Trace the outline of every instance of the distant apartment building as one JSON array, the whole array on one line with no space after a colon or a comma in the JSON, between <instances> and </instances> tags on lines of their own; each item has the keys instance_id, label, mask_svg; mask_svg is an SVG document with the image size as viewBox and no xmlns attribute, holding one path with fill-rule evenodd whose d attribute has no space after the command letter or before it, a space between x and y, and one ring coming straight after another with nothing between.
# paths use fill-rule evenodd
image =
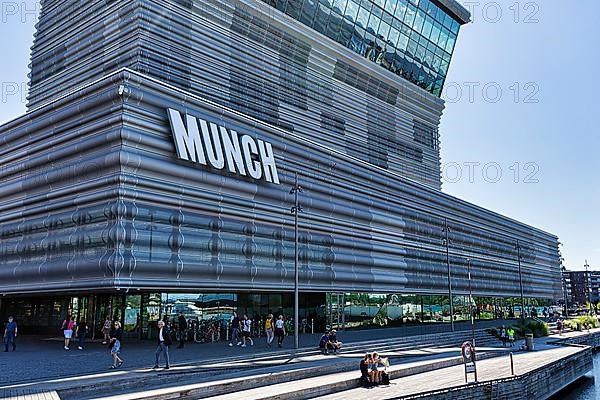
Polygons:
<instances>
[{"instance_id":1,"label":"distant apartment building","mask_svg":"<svg viewBox=\"0 0 600 400\"><path fill-rule=\"evenodd\" d=\"M565 284L566 295L569 305L579 304L582 305L590 302L596 305L600 300L600 271L571 271L565 270L563 273L563 277Z\"/></svg>"}]
</instances>

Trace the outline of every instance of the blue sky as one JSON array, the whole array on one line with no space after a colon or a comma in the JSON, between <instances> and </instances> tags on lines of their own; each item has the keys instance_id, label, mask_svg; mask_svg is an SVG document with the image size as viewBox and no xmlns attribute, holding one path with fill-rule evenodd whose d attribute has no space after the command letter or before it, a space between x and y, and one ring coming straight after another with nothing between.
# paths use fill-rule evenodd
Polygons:
<instances>
[{"instance_id":1,"label":"blue sky","mask_svg":"<svg viewBox=\"0 0 600 400\"><path fill-rule=\"evenodd\" d=\"M597 129L599 103L594 84L600 60L600 1L582 0L575 2L539 1L535 2L508 0L495 2L482 1L474 9L472 23L462 28L454 55L444 94L447 104L441 127L444 191L558 235L563 244L561 248L567 268L582 269L586 258L592 267L600 270L600 156L600 140ZM473 179L469 179L468 165L475 161ZM461 167L463 177L457 178L457 165ZM487 177L483 177L483 167L490 162L486 169ZM498 165L503 177L497 178ZM474 87L471 97L469 87Z\"/></svg>"},{"instance_id":2,"label":"blue sky","mask_svg":"<svg viewBox=\"0 0 600 400\"><path fill-rule=\"evenodd\" d=\"M461 29L443 97L448 101L440 129L442 152L444 191L451 194L558 235L566 267L582 270L585 258L593 268L600 269L600 184L600 143L596 121L600 112L594 84L600 62L600 25L597 21L600 5L597 0L581 0L576 2L496 0L465 1L473 11L473 22ZM29 0L24 2L2 2L0 33L3 57L0 62L0 75L2 79L0 124L25 112L25 99L30 47L32 43L37 3Z\"/></svg>"}]
</instances>

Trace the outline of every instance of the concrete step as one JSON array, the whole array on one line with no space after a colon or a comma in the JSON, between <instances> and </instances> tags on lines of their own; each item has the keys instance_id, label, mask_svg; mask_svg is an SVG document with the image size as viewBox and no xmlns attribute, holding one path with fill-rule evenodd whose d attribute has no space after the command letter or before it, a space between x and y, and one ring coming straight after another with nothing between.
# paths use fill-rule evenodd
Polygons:
<instances>
[{"instance_id":1,"label":"concrete step","mask_svg":"<svg viewBox=\"0 0 600 400\"><path fill-rule=\"evenodd\" d=\"M105 398L105 400L121 400L128 399L133 400L152 399L159 400L182 399L234 400L245 399L272 399L285 400L306 399L353 389L360 385L358 366L356 360L347 365L351 368L345 371L332 369L322 366L305 370L289 371L284 373L264 374L236 379L152 390L142 393L114 396ZM460 364L463 360L459 357L447 357L442 359L423 361L392 366L388 370L391 379L395 379ZM499 354L487 352L480 355L480 359L490 358Z\"/></svg>"},{"instance_id":2,"label":"concrete step","mask_svg":"<svg viewBox=\"0 0 600 400\"><path fill-rule=\"evenodd\" d=\"M301 349L292 354L295 360L291 360L289 351L279 351L256 354L248 361L248 355L225 358L216 363L202 363L198 368L194 368L194 364L186 364L174 365L170 371L151 372L147 370L137 370L135 380L128 376L116 376L109 381L101 380L94 382L82 382L77 385L70 384L68 391L63 392L69 399L69 393L78 393L84 396L92 394L120 391L126 392L141 387L155 387L176 384L183 380L201 383L205 380L209 382L214 380L216 375L229 376L236 373L244 376L241 380L246 380L248 375L270 367L274 367L269 371L284 373L276 379L292 380L292 378L317 376L323 373L323 366L319 365L312 368L309 363L325 360L327 356L322 356L316 346ZM453 332L407 337L402 337L345 343L342 352L342 357L352 353L359 353L354 355L354 360L347 364L337 360L334 365L329 365L327 369L335 368L335 371L356 370L356 357L367 351L376 351L382 354L395 354L423 348L439 348L452 347L457 348L470 337L470 332ZM484 330L476 330L476 339L490 334ZM282 366L293 368L289 373L281 370ZM260 377L265 382L269 382L269 377ZM307 364L307 368L299 367ZM351 333L346 331L343 335Z\"/></svg>"}]
</instances>

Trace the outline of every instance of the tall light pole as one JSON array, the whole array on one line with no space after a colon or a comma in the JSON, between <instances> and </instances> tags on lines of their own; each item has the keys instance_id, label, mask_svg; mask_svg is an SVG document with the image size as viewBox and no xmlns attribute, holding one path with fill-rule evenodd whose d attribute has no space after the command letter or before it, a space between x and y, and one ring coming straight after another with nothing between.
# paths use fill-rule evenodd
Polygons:
<instances>
[{"instance_id":1,"label":"tall light pole","mask_svg":"<svg viewBox=\"0 0 600 400\"><path fill-rule=\"evenodd\" d=\"M299 326L298 322L299 316L299 277L298 262L299 258L298 249L298 216L302 209L299 203L299 194L303 191L298 182L298 174L296 171L294 185L289 193L294 195L294 205L291 209L291 212L294 216L294 252L295 256L294 263L294 343L295 349L299 349Z\"/></svg>"},{"instance_id":2,"label":"tall light pole","mask_svg":"<svg viewBox=\"0 0 600 400\"><path fill-rule=\"evenodd\" d=\"M469 257L467 260L468 271L469 293L469 308L471 316L471 321L472 341L472 345L475 346L474 320L473 303L472 289L471 278L471 261Z\"/></svg>"},{"instance_id":3,"label":"tall light pole","mask_svg":"<svg viewBox=\"0 0 600 400\"><path fill-rule=\"evenodd\" d=\"M568 296L567 277L567 271L565 265L561 266L561 275L563 286L564 307L564 315L566 319L568 315ZM561 262L562 264L562 259Z\"/></svg>"},{"instance_id":4,"label":"tall light pole","mask_svg":"<svg viewBox=\"0 0 600 400\"><path fill-rule=\"evenodd\" d=\"M591 287L591 278L589 274L589 266L587 260L585 260L584 269L585 267L585 289L586 303L589 303L590 303L590 307L589 307L591 310L591 295L590 297ZM590 312L588 308L588 310L588 315Z\"/></svg>"},{"instance_id":5,"label":"tall light pole","mask_svg":"<svg viewBox=\"0 0 600 400\"><path fill-rule=\"evenodd\" d=\"M521 247L519 243L519 240L516 241L516 245L515 247L517 251L518 264L518 268L520 287L521 308L520 319L524 319L525 306L524 305L523 283L522 279L521 262Z\"/></svg>"},{"instance_id":6,"label":"tall light pole","mask_svg":"<svg viewBox=\"0 0 600 400\"><path fill-rule=\"evenodd\" d=\"M451 331L453 332L455 331L454 322L454 311L452 290L451 279L451 273L449 257L449 230L447 220L447 218L444 218L444 227L445 237L444 242L446 249L447 272L449 297L450 313Z\"/></svg>"}]
</instances>

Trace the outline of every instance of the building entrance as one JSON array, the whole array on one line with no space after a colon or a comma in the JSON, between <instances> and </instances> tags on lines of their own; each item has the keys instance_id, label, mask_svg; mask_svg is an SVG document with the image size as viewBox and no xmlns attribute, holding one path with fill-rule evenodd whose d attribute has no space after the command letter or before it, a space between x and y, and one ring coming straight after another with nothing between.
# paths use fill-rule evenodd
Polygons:
<instances>
[{"instance_id":1,"label":"building entrance","mask_svg":"<svg viewBox=\"0 0 600 400\"><path fill-rule=\"evenodd\" d=\"M328 326L332 329L345 329L346 322L345 319L345 293L339 293L333 292L327 294L327 322Z\"/></svg>"}]
</instances>

